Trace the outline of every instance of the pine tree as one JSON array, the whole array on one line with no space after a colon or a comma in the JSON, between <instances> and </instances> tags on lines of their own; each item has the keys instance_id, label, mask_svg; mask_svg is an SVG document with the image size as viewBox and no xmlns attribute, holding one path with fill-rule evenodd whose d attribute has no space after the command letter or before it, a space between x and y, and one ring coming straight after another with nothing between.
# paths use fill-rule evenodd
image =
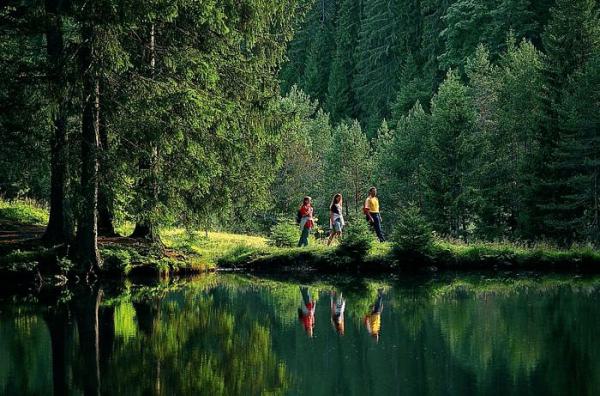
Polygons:
<instances>
[{"instance_id":1,"label":"pine tree","mask_svg":"<svg viewBox=\"0 0 600 396\"><path fill-rule=\"evenodd\" d=\"M497 67L490 62L490 54L486 47L480 44L472 58L467 59L465 70L469 82L468 89L476 114L476 126L473 136L473 141L477 142L478 149L476 151L473 164L473 172L472 189L478 193L470 194L476 215L476 227L475 231L480 238L496 238L502 236L505 229L505 205L503 201L505 194L498 195L498 187L504 187L502 170L503 160L503 146L499 146L499 134L498 105L499 85Z\"/></svg>"},{"instance_id":2,"label":"pine tree","mask_svg":"<svg viewBox=\"0 0 600 396\"><path fill-rule=\"evenodd\" d=\"M341 0L339 5L336 23L335 40L335 53L333 59L329 76L327 97L323 107L330 113L332 121L335 123L345 118L355 118L356 103L352 86L355 65L354 60L354 53L358 39L358 33L360 25L360 3L354 0Z\"/></svg>"},{"instance_id":3,"label":"pine tree","mask_svg":"<svg viewBox=\"0 0 600 396\"><path fill-rule=\"evenodd\" d=\"M46 0L44 6L48 20L46 33L47 51L49 70L48 74L50 82L51 90L56 109L53 119L53 127L54 131L51 141L51 183L49 221L42 239L52 243L66 243L72 239L67 210L65 206L67 190L68 174L68 140L66 120L67 115L64 89L66 85L64 69L66 57L64 48L62 8L61 2L53 0Z\"/></svg>"},{"instance_id":4,"label":"pine tree","mask_svg":"<svg viewBox=\"0 0 600 396\"><path fill-rule=\"evenodd\" d=\"M377 186L381 200L382 207L392 208L398 200L397 187L398 181L393 166L396 156L395 147L396 149L396 131L390 128L386 120L383 120L380 127L378 128L376 138L372 140L373 152L372 157L373 167L373 171L370 183Z\"/></svg>"},{"instance_id":5,"label":"pine tree","mask_svg":"<svg viewBox=\"0 0 600 396\"><path fill-rule=\"evenodd\" d=\"M94 19L85 18L80 24L82 47L79 51L79 71L82 82L82 99L83 105L81 117L81 207L77 227L77 250L75 254L80 266L80 271L88 273L97 271L101 265L101 260L97 240L98 235L97 222L98 187L98 154L99 146L98 113L98 81L97 77L98 63L96 48L98 41L96 32L98 28ZM93 15L94 11L84 6L81 12Z\"/></svg>"},{"instance_id":6,"label":"pine tree","mask_svg":"<svg viewBox=\"0 0 600 396\"><path fill-rule=\"evenodd\" d=\"M289 61L282 70L282 87L284 93L288 92L294 84L319 102L324 103L328 90L328 84L332 61L335 50L335 31L337 0L317 0L312 4L312 8L308 11L301 27L291 43L288 52Z\"/></svg>"},{"instance_id":7,"label":"pine tree","mask_svg":"<svg viewBox=\"0 0 600 396\"><path fill-rule=\"evenodd\" d=\"M493 59L506 49L506 38L509 33L513 35L518 42L524 39L530 41L535 40L539 40L542 25L537 14L533 10L532 0L502 0L491 12L492 23L486 31L486 42L489 48L493 48L491 54Z\"/></svg>"},{"instance_id":8,"label":"pine tree","mask_svg":"<svg viewBox=\"0 0 600 396\"><path fill-rule=\"evenodd\" d=\"M444 79L445 75L444 69L440 67L439 57L444 51L444 41L440 39L440 35L444 32L447 27L447 23L444 17L450 5L457 0L422 0L420 5L421 9L422 27L422 35L421 44L418 53L418 57L422 63L422 69L424 78L429 79L432 83L432 91L435 92L440 84Z\"/></svg>"},{"instance_id":9,"label":"pine tree","mask_svg":"<svg viewBox=\"0 0 600 396\"><path fill-rule=\"evenodd\" d=\"M372 171L371 149L367 138L356 120L350 124L343 122L336 127L333 134L333 140L328 158L329 166L328 175L336 175L333 184L337 191L342 193L344 197L344 203L347 214L358 215L362 209L363 201L368 189Z\"/></svg>"},{"instance_id":10,"label":"pine tree","mask_svg":"<svg viewBox=\"0 0 600 396\"><path fill-rule=\"evenodd\" d=\"M402 116L393 129L387 128L387 123L383 123L378 132L373 159L374 163L373 184L377 186L380 193L382 204L387 208L386 212L394 214L387 217L394 227L402 208L413 204L421 209L425 206L424 171L427 165L427 148L430 125L430 118L418 101L406 115Z\"/></svg>"},{"instance_id":11,"label":"pine tree","mask_svg":"<svg viewBox=\"0 0 600 396\"><path fill-rule=\"evenodd\" d=\"M551 17L544 31L543 38L544 49L547 56L547 65L549 76L549 81L552 90L550 99L557 99L557 95L563 89L569 78L573 73L579 70L585 65L591 54L595 53L600 46L600 20L598 16L597 2L593 0L557 0L551 11Z\"/></svg>"},{"instance_id":12,"label":"pine tree","mask_svg":"<svg viewBox=\"0 0 600 396\"><path fill-rule=\"evenodd\" d=\"M415 58L412 54L408 54L402 67L400 78L399 89L392 107L392 120L398 120L412 109L416 102L429 104L432 94L432 88L431 81L424 77L419 69Z\"/></svg>"},{"instance_id":13,"label":"pine tree","mask_svg":"<svg viewBox=\"0 0 600 396\"><path fill-rule=\"evenodd\" d=\"M502 57L499 65L498 122L498 135L493 144L499 173L502 177L497 184L499 191L489 190L493 195L506 197L504 212L508 229L512 236L530 238L535 234L533 219L537 210L536 205L539 198L535 192L533 176L535 169L540 167L541 156L540 149L540 126L543 121L543 101L541 95L544 83L543 66L543 55L528 40L516 45L509 39L506 53Z\"/></svg>"},{"instance_id":14,"label":"pine tree","mask_svg":"<svg viewBox=\"0 0 600 396\"><path fill-rule=\"evenodd\" d=\"M327 175L327 156L331 148L332 131L327 114L318 108L318 101L313 101L304 93L293 86L288 95L280 100L279 109L284 119L280 130L282 162L273 186L274 206L276 213L289 216L295 212L304 195L308 195L312 197L319 218L327 218L327 207L330 196L330 179Z\"/></svg>"},{"instance_id":15,"label":"pine tree","mask_svg":"<svg viewBox=\"0 0 600 396\"><path fill-rule=\"evenodd\" d=\"M440 62L442 69L446 70L450 68L458 69L465 65L466 59L472 55L485 34L491 23L491 11L494 4L493 0L474 1L468 0L458 0L449 6L443 18L447 26L441 33L445 46L444 52L440 56Z\"/></svg>"},{"instance_id":16,"label":"pine tree","mask_svg":"<svg viewBox=\"0 0 600 396\"><path fill-rule=\"evenodd\" d=\"M473 155L476 146L473 140L473 134L476 127L476 115L466 87L461 83L458 73L451 70L432 102L431 125L428 165L425 177L427 203L425 207L425 212L435 229L442 234L457 237L466 237L472 218L472 213L469 200Z\"/></svg>"},{"instance_id":17,"label":"pine tree","mask_svg":"<svg viewBox=\"0 0 600 396\"><path fill-rule=\"evenodd\" d=\"M546 226L556 235L560 235L560 241L568 245L577 240L588 240L597 246L600 242L600 114L598 110L600 103L600 54L591 58L581 72L577 72L565 93L559 109L559 116L561 127L560 141L553 155L550 168L556 176L550 185L561 193L556 202L545 207L550 213L545 219Z\"/></svg>"},{"instance_id":18,"label":"pine tree","mask_svg":"<svg viewBox=\"0 0 600 396\"><path fill-rule=\"evenodd\" d=\"M287 60L282 67L279 73L280 86L283 94L287 94L291 90L293 86L298 84L299 79L304 73L307 51L311 38L312 33L308 26L307 22L308 18L307 14L309 10L308 7L299 6L294 13L294 28L295 32L293 38L287 46L286 55Z\"/></svg>"},{"instance_id":19,"label":"pine tree","mask_svg":"<svg viewBox=\"0 0 600 396\"><path fill-rule=\"evenodd\" d=\"M555 217L561 217L562 196L567 193L566 186L554 184L557 178L561 178L560 174L555 174L552 165L554 152L560 143L561 135L569 135L560 129L559 110L563 94L574 74L580 71L593 53L597 52L600 45L600 22L595 0L557 0L551 11L550 19L543 33L543 42L546 55L545 71L547 80L543 94L544 102L544 120L541 126L541 143L540 159L534 173L533 193L538 197L537 205L538 209L532 221L541 227L533 233L563 240L563 235L555 232L557 227L544 227Z\"/></svg>"},{"instance_id":20,"label":"pine tree","mask_svg":"<svg viewBox=\"0 0 600 396\"><path fill-rule=\"evenodd\" d=\"M353 88L358 106L357 113L359 118L365 127L367 135L373 137L383 118L389 118L391 102L394 100L398 84L398 77L402 61L400 36L401 30L400 21L398 17L401 7L398 0L368 0L364 3L358 43L355 54L356 72L353 82Z\"/></svg>"}]
</instances>

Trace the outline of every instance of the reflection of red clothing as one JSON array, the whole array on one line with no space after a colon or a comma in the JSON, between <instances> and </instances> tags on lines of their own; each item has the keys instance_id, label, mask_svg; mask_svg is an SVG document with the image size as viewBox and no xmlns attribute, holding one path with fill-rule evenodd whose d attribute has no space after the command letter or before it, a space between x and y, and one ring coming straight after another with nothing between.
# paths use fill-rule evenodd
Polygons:
<instances>
[{"instance_id":1,"label":"reflection of red clothing","mask_svg":"<svg viewBox=\"0 0 600 396\"><path fill-rule=\"evenodd\" d=\"M301 321L305 330L308 331L314 326L314 303L310 302L305 305L306 309L303 312L300 318Z\"/></svg>"},{"instance_id":2,"label":"reflection of red clothing","mask_svg":"<svg viewBox=\"0 0 600 396\"><path fill-rule=\"evenodd\" d=\"M305 226L305 228L311 229L313 226L312 213L313 215L313 209L311 205L302 205L300 209L300 213L302 217L311 217L306 221Z\"/></svg>"}]
</instances>

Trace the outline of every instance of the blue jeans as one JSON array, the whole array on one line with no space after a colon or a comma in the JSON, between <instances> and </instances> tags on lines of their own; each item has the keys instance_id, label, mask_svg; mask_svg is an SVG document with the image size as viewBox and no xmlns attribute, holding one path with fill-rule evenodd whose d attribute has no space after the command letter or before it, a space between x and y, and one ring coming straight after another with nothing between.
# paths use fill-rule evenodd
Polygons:
<instances>
[{"instance_id":1,"label":"blue jeans","mask_svg":"<svg viewBox=\"0 0 600 396\"><path fill-rule=\"evenodd\" d=\"M384 242L385 238L382 231L381 224L381 217L379 213L370 213L371 218L372 217L373 221L371 224L380 242ZM368 221L368 216L367 219Z\"/></svg>"},{"instance_id":2,"label":"blue jeans","mask_svg":"<svg viewBox=\"0 0 600 396\"><path fill-rule=\"evenodd\" d=\"M298 243L298 247L304 246L308 246L308 236L309 238L310 229L306 227L304 227L302 231L300 239Z\"/></svg>"}]
</instances>

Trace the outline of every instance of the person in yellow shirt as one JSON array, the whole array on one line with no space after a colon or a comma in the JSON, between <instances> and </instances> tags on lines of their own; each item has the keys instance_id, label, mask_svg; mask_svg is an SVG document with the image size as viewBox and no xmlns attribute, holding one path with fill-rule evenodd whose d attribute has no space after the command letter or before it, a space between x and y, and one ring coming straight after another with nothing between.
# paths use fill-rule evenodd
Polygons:
<instances>
[{"instance_id":1,"label":"person in yellow shirt","mask_svg":"<svg viewBox=\"0 0 600 396\"><path fill-rule=\"evenodd\" d=\"M380 212L379 201L377 195L377 190L375 187L371 187L367 198L365 202L363 210L366 216L367 220L371 225L375 231L380 242L384 242L385 238L382 231L381 224L381 217Z\"/></svg>"}]
</instances>

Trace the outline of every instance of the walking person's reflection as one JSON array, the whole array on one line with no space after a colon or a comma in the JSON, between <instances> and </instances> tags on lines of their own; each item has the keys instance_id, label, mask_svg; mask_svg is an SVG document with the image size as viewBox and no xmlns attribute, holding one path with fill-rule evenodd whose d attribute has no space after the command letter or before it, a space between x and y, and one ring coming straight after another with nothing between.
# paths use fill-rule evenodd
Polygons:
<instances>
[{"instance_id":1,"label":"walking person's reflection","mask_svg":"<svg viewBox=\"0 0 600 396\"><path fill-rule=\"evenodd\" d=\"M333 325L335 329L339 335L344 335L344 314L346 302L341 292L338 296L335 291L331 291L330 298L331 320Z\"/></svg>"},{"instance_id":2,"label":"walking person's reflection","mask_svg":"<svg viewBox=\"0 0 600 396\"><path fill-rule=\"evenodd\" d=\"M313 331L315 320L315 306L316 304L313 300L310 294L308 287L299 287L302 295L302 300L301 307L298 309L299 319L309 337L313 337Z\"/></svg>"},{"instance_id":3,"label":"walking person's reflection","mask_svg":"<svg viewBox=\"0 0 600 396\"><path fill-rule=\"evenodd\" d=\"M383 309L383 289L379 289L378 292L377 298L370 311L365 317L365 325L369 334L378 342L381 328L381 313Z\"/></svg>"}]
</instances>

